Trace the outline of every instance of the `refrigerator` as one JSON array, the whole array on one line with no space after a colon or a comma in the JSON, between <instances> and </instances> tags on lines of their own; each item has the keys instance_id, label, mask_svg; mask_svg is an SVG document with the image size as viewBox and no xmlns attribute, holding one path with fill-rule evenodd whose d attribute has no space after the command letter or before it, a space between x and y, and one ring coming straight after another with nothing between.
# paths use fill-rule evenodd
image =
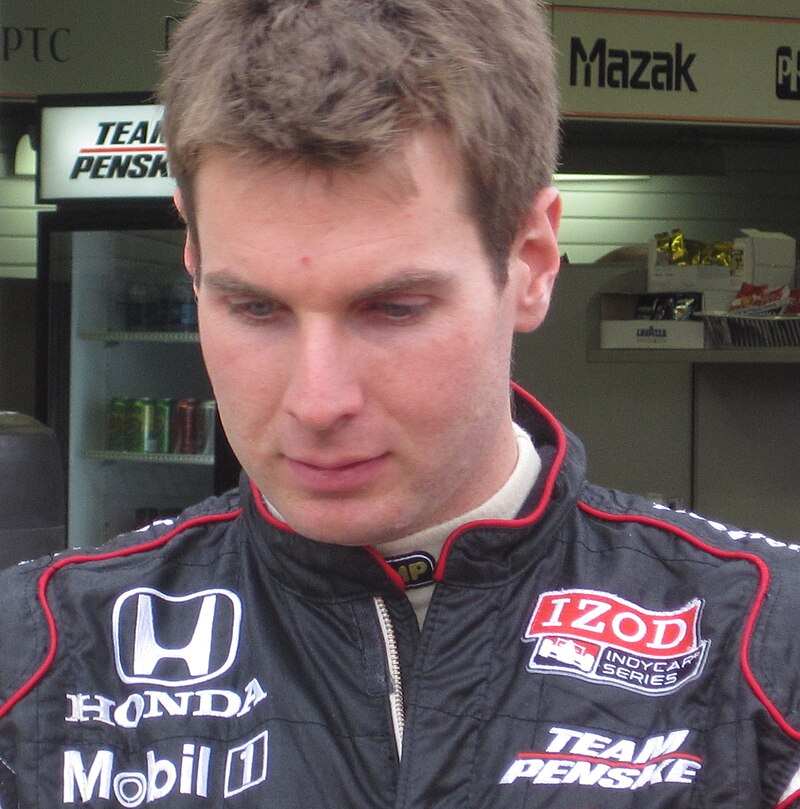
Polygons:
<instances>
[{"instance_id":1,"label":"refrigerator","mask_svg":"<svg viewBox=\"0 0 800 809\"><path fill-rule=\"evenodd\" d=\"M43 99L40 121L41 143L37 189L40 202L53 204L51 209L39 212L38 233L39 344L37 348L37 417L55 431L65 468L68 547L93 547L118 534L176 514L188 505L235 486L239 470L222 431L202 359L192 287L182 261L184 231L171 202L172 182L163 165L159 108L135 103L99 103L97 98ZM73 112L81 123L74 135L67 124ZM67 152L60 165L58 150Z\"/></svg>"}]
</instances>

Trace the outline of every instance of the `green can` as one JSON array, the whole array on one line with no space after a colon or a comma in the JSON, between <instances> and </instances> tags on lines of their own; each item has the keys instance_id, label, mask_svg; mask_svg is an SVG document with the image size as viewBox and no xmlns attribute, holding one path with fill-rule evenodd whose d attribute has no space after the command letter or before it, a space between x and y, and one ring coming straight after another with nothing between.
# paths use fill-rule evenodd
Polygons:
<instances>
[{"instance_id":1,"label":"green can","mask_svg":"<svg viewBox=\"0 0 800 809\"><path fill-rule=\"evenodd\" d=\"M155 400L151 398L138 398L133 401L131 408L131 423L129 450L133 452L151 453L156 451L156 409Z\"/></svg>"},{"instance_id":2,"label":"green can","mask_svg":"<svg viewBox=\"0 0 800 809\"><path fill-rule=\"evenodd\" d=\"M129 446L129 433L131 409L129 400L123 397L114 397L109 401L107 412L107 433L106 448L111 451L126 451Z\"/></svg>"},{"instance_id":3,"label":"green can","mask_svg":"<svg viewBox=\"0 0 800 809\"><path fill-rule=\"evenodd\" d=\"M171 432L173 404L173 399L163 398L155 400L155 447L154 451L157 453L169 453L171 450Z\"/></svg>"}]
</instances>

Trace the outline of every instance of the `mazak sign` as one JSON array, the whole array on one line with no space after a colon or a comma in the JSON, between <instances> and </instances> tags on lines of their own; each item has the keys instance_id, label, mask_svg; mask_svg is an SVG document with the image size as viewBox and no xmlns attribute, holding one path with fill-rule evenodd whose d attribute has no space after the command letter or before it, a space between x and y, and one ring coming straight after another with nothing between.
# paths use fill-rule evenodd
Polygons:
<instances>
[{"instance_id":1,"label":"mazak sign","mask_svg":"<svg viewBox=\"0 0 800 809\"><path fill-rule=\"evenodd\" d=\"M655 11L602 7L587 7L554 3L551 7L553 34L558 53L558 65L563 115L568 118L720 124L800 126L800 19L698 12Z\"/></svg>"},{"instance_id":2,"label":"mazak sign","mask_svg":"<svg viewBox=\"0 0 800 809\"><path fill-rule=\"evenodd\" d=\"M677 41L671 51L653 51L635 48L630 50L611 47L605 38L599 36L588 48L580 37L572 37L570 48L569 86L629 88L636 90L652 90L674 92L697 92L691 69L697 53L684 53L683 43Z\"/></svg>"},{"instance_id":3,"label":"mazak sign","mask_svg":"<svg viewBox=\"0 0 800 809\"><path fill-rule=\"evenodd\" d=\"M39 201L50 202L68 199L140 198L170 197L174 190L174 181L170 174L161 128L162 108L157 105L133 105L129 106L108 106L44 107L42 111L39 192Z\"/></svg>"}]
</instances>

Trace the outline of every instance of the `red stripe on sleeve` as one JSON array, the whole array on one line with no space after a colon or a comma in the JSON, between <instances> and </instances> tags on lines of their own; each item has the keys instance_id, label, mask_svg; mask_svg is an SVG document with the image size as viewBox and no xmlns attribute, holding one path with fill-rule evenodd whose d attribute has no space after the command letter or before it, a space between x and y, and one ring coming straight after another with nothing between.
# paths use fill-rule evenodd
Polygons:
<instances>
[{"instance_id":1,"label":"red stripe on sleeve","mask_svg":"<svg viewBox=\"0 0 800 809\"><path fill-rule=\"evenodd\" d=\"M748 562L756 568L759 578L759 586L745 624L744 633L739 653L739 661L746 681L757 698L783 732L794 740L800 740L800 730L791 725L767 695L753 673L749 661L749 649L756 622L768 590L770 579L769 570L766 563L756 555L742 551L727 551L710 545L686 531L658 519L641 515L616 514L604 512L579 501L578 507L589 515L605 521L622 523L631 522L650 526L667 531L688 542L697 548L718 558L743 560Z\"/></svg>"}]
</instances>

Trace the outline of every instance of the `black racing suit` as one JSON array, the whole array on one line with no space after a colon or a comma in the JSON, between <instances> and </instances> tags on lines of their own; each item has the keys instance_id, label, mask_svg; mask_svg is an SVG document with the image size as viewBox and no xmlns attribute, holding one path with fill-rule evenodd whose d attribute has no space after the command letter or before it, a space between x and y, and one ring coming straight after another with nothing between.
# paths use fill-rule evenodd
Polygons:
<instances>
[{"instance_id":1,"label":"black racing suit","mask_svg":"<svg viewBox=\"0 0 800 809\"><path fill-rule=\"evenodd\" d=\"M465 525L450 537L436 566L436 587L421 634L397 573L370 550L310 542L269 517L247 478L238 493L206 501L179 519L122 537L90 553L78 551L5 570L0 581L0 695L5 701L0 727L5 809L14 805L52 809L60 806L285 809L589 809L723 807L727 809L800 805L788 789L800 766L800 549L585 483L582 446L525 394L517 390L516 420L531 433L544 463L542 473L519 519Z\"/></svg>"}]
</instances>

